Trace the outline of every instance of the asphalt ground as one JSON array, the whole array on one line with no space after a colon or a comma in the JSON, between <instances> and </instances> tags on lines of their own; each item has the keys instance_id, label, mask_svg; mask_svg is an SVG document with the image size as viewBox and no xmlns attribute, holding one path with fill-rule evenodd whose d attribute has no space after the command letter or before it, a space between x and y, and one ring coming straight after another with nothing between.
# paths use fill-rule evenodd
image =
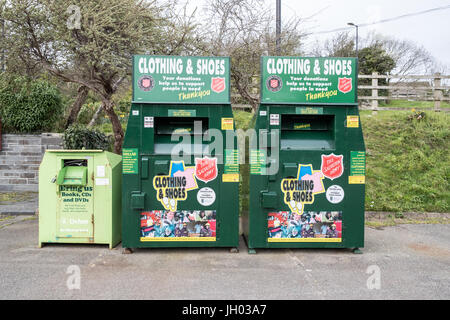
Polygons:
<instances>
[{"instance_id":1,"label":"asphalt ground","mask_svg":"<svg viewBox=\"0 0 450 320\"><path fill-rule=\"evenodd\" d=\"M40 249L37 247L38 237L38 219L34 216L14 216L0 221L0 299L209 299L227 300L236 299L294 299L298 300L319 299L450 299L450 224L407 224L375 229L366 227L365 247L362 254L354 254L349 250L319 249L299 249L259 250L253 256L247 253L245 243L241 238L240 253L230 253L228 249L205 248L197 249L138 249L132 254L123 254L121 244L111 251L106 245L81 245L49 244Z\"/></svg>"}]
</instances>

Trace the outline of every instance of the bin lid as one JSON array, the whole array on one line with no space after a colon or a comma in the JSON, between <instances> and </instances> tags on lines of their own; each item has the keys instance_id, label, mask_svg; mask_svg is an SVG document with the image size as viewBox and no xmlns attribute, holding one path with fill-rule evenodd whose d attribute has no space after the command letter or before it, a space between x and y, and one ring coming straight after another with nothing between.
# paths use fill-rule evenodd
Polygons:
<instances>
[{"instance_id":1,"label":"bin lid","mask_svg":"<svg viewBox=\"0 0 450 320\"><path fill-rule=\"evenodd\" d=\"M60 185L74 185L83 186L87 184L87 167L81 166L69 166L62 168L59 172L57 178L57 184Z\"/></svg>"}]
</instances>

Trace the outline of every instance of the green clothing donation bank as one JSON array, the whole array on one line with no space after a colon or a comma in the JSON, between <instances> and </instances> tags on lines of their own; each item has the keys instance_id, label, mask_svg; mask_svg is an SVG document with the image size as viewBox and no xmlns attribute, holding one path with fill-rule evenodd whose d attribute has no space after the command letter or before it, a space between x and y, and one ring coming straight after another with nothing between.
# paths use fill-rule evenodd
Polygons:
<instances>
[{"instance_id":1,"label":"green clothing donation bank","mask_svg":"<svg viewBox=\"0 0 450 320\"><path fill-rule=\"evenodd\" d=\"M357 58L262 57L261 62L261 103L256 118L255 125L258 147L250 151L250 211L244 218L244 227L250 252L257 248L354 248L356 253L364 244L365 148L357 103Z\"/></svg>"},{"instance_id":2,"label":"green clothing donation bank","mask_svg":"<svg viewBox=\"0 0 450 320\"><path fill-rule=\"evenodd\" d=\"M228 57L192 57L135 55L133 59L133 98L123 148L123 154L122 231L124 248L167 247L238 247L239 236L238 209L238 193L239 169L235 139L227 147L225 135L234 133L233 116L230 101L230 61Z\"/></svg>"},{"instance_id":3,"label":"green clothing donation bank","mask_svg":"<svg viewBox=\"0 0 450 320\"><path fill-rule=\"evenodd\" d=\"M121 240L121 156L100 150L47 150L39 168L39 248L44 243L85 243L108 244L110 248L115 247Z\"/></svg>"}]
</instances>

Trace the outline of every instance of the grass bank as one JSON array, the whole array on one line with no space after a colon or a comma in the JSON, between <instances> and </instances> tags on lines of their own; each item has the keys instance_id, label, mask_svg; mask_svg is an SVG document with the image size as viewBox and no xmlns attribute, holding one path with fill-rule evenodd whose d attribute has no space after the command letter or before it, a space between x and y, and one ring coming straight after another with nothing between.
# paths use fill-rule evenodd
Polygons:
<instances>
[{"instance_id":1,"label":"grass bank","mask_svg":"<svg viewBox=\"0 0 450 320\"><path fill-rule=\"evenodd\" d=\"M434 107L434 102L432 101L418 101L398 100L391 100L387 103L381 101L380 100L379 107L384 108L382 107L397 108L405 108L418 110L429 109L433 109ZM450 108L450 104L442 100L441 105L441 109L448 109Z\"/></svg>"},{"instance_id":2,"label":"grass bank","mask_svg":"<svg viewBox=\"0 0 450 320\"><path fill-rule=\"evenodd\" d=\"M366 209L377 211L406 212L412 211L421 212L450 212L450 191L449 187L450 171L450 116L446 113L425 112L423 118L410 111L385 111L379 112L375 115L367 111L361 111L361 118L367 150L367 170Z\"/></svg>"},{"instance_id":3,"label":"grass bank","mask_svg":"<svg viewBox=\"0 0 450 320\"><path fill-rule=\"evenodd\" d=\"M240 212L248 210L249 206L249 186L250 170L248 152L248 146L246 149L245 163L240 165L240 177L239 192L240 208ZM236 131L238 129L246 130L253 126L252 123L253 114L249 112L245 111L234 110L233 112L235 127Z\"/></svg>"},{"instance_id":4,"label":"grass bank","mask_svg":"<svg viewBox=\"0 0 450 320\"><path fill-rule=\"evenodd\" d=\"M450 212L450 115L444 112L438 113L431 111L425 111L419 118L419 112L405 111L381 111L374 115L369 111L361 111L361 118L367 151L367 157L366 210L373 211L404 212ZM242 180L240 188L242 210L248 210L248 166L241 164L241 172ZM252 114L244 111L234 111L236 128L247 129L251 123ZM413 109L419 110L416 105L408 105Z\"/></svg>"}]
</instances>

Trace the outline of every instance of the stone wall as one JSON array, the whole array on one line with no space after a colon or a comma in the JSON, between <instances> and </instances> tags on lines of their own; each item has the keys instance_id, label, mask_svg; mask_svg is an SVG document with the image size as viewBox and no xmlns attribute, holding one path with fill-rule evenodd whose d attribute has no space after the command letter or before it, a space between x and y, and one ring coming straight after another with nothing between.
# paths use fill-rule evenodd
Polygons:
<instances>
[{"instance_id":1,"label":"stone wall","mask_svg":"<svg viewBox=\"0 0 450 320\"><path fill-rule=\"evenodd\" d=\"M44 133L37 135L30 135L2 134L2 151L0 151L0 191L38 191L38 173L40 164L46 149L62 149L62 135L53 133Z\"/></svg>"}]
</instances>

